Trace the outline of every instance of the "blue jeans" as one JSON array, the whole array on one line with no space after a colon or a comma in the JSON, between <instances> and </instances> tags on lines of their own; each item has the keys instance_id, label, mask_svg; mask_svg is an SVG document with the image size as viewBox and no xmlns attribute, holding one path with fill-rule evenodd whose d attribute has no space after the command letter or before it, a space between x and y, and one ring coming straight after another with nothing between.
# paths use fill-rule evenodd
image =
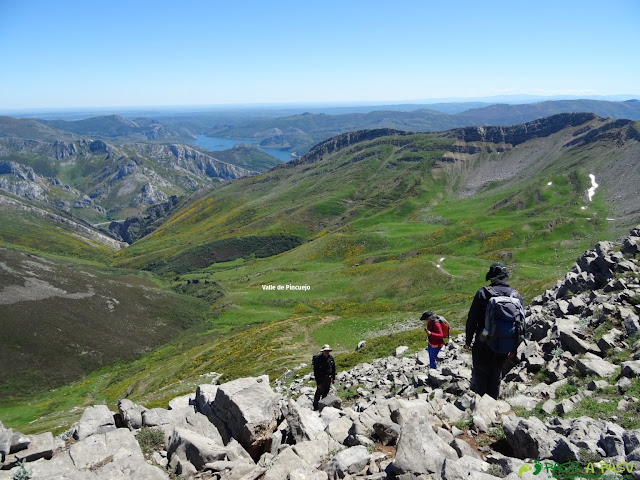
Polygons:
<instances>
[{"instance_id":1,"label":"blue jeans","mask_svg":"<svg viewBox=\"0 0 640 480\"><path fill-rule=\"evenodd\" d=\"M436 360L439 353L442 347L432 347L429 343L428 348L428 350L430 362L430 368L435 369L436 367Z\"/></svg>"}]
</instances>

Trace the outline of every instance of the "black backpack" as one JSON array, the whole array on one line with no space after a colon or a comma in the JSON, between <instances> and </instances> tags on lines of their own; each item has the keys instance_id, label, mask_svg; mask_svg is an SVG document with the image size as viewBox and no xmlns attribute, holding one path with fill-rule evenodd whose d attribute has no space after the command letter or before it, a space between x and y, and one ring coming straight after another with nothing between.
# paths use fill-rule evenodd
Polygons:
<instances>
[{"instance_id":1,"label":"black backpack","mask_svg":"<svg viewBox=\"0 0 640 480\"><path fill-rule=\"evenodd\" d=\"M485 313L485 328L482 334L482 340L485 341L491 350L497 353L504 354L516 351L520 342L524 340L526 329L525 313L523 305L516 290L512 290L509 295L502 295L490 286L484 287L490 296Z\"/></svg>"}]
</instances>

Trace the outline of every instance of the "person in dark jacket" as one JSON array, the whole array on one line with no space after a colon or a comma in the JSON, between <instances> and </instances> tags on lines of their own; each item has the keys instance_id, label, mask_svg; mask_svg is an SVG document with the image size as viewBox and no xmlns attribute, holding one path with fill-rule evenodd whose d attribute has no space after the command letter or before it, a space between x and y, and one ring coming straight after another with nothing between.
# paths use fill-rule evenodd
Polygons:
<instances>
[{"instance_id":1,"label":"person in dark jacket","mask_svg":"<svg viewBox=\"0 0 640 480\"><path fill-rule=\"evenodd\" d=\"M334 358L330 353L332 350L328 344L325 344L319 353L313 356L312 363L313 365L314 375L317 387L314 397L313 406L314 410L318 410L320 398L325 398L329 392L331 384L335 382L335 378L336 372Z\"/></svg>"},{"instance_id":2,"label":"person in dark jacket","mask_svg":"<svg viewBox=\"0 0 640 480\"><path fill-rule=\"evenodd\" d=\"M471 390L480 395L488 394L495 399L498 398L502 369L508 357L516 353L500 354L492 351L486 342L481 341L482 333L485 326L485 312L491 295L484 286L476 292L469 311L466 326L466 334L465 349L472 350L472 360L473 366L471 384ZM486 279L497 294L509 296L513 290L507 283L508 279L508 272L505 266L499 262L491 265L486 275ZM518 296L521 302L523 297Z\"/></svg>"}]
</instances>

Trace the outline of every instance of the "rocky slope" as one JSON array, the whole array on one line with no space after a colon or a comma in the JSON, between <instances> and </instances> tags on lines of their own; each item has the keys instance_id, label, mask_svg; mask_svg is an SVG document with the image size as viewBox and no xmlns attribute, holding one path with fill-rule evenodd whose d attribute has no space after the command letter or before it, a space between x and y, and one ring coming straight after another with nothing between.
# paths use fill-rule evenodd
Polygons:
<instances>
[{"instance_id":1,"label":"rocky slope","mask_svg":"<svg viewBox=\"0 0 640 480\"><path fill-rule=\"evenodd\" d=\"M637 418L640 366L639 318L640 278L640 226L618 243L601 242L581 256L570 271L555 287L536 298L528 309L530 340L519 347L515 361L505 373L500 401L470 393L470 355L463 350L463 337L454 338L442 351L438 370L429 370L427 351L410 354L400 345L394 356L359 365L338 375L337 383L356 397L347 407L333 394L323 400L321 412L311 411L311 375L297 377L293 371L270 387L268 377L242 378L219 385L213 379L199 386L194 394L174 399L167 409L148 409L125 399L119 401L117 414L103 404L86 409L77 425L58 439L49 433L27 437L0 426L0 451L4 465L0 479L14 478L24 469L35 479L167 479L169 470L186 478L213 479L385 479L536 478L544 467L547 474L570 468L578 475L611 472L635 479L640 478L640 431ZM582 414L585 405L604 405L593 418ZM158 429L156 448L147 449L151 429Z\"/></svg>"},{"instance_id":2,"label":"rocky slope","mask_svg":"<svg viewBox=\"0 0 640 480\"><path fill-rule=\"evenodd\" d=\"M172 195L187 195L203 187L255 174L250 170L224 162L193 148L178 144L163 145L134 143L115 146L102 140L84 139L73 141L45 141L10 137L0 139L0 189L19 196L46 203L90 221L106 220L107 215L125 217L143 213L150 205L167 202Z\"/></svg>"},{"instance_id":3,"label":"rocky slope","mask_svg":"<svg viewBox=\"0 0 640 480\"><path fill-rule=\"evenodd\" d=\"M26 215L27 214L43 219L44 223L49 225L53 228L60 229L65 232L68 236L76 238L80 241L89 245L102 246L114 251L117 251L126 246L120 241L100 231L91 225L77 218L67 215L62 212L57 213L48 208L41 208L36 205L22 199L0 194L0 206L6 214L10 211L16 212L25 216L25 222L28 222Z\"/></svg>"}]
</instances>

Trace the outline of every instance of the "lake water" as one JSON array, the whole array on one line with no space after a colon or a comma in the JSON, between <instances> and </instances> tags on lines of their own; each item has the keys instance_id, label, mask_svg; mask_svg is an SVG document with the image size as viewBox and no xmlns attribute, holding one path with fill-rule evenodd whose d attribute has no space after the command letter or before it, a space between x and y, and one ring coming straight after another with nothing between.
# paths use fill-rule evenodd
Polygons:
<instances>
[{"instance_id":1,"label":"lake water","mask_svg":"<svg viewBox=\"0 0 640 480\"><path fill-rule=\"evenodd\" d=\"M202 135L196 135L196 139L193 143L210 151L219 151L233 148L238 143L244 143L249 144L268 154L277 158L284 162L287 162L291 160L290 153L289 151L284 151L274 148L268 148L260 147L254 139L231 138L217 137L210 137Z\"/></svg>"}]
</instances>

